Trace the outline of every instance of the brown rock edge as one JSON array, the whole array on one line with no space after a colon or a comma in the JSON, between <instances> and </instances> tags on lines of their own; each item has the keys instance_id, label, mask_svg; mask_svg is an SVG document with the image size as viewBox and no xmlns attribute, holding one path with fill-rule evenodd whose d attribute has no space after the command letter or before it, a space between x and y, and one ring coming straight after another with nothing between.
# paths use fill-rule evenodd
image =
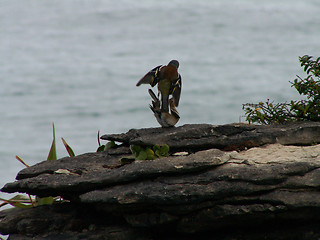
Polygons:
<instances>
[{"instance_id":1,"label":"brown rock edge","mask_svg":"<svg viewBox=\"0 0 320 240\"><path fill-rule=\"evenodd\" d=\"M320 239L320 144L320 123L304 122L284 125L263 125L231 124L218 126L207 124L195 124L172 128L134 129L122 134L103 135L102 139L122 142L121 146L104 152L83 154L72 158L67 157L54 161L45 161L20 171L15 182L6 184L1 191L10 193L19 192L40 196L60 196L70 202L25 209L10 209L0 212L0 233L9 234L11 239L196 239ZM186 156L171 156L154 160L135 161L125 165L121 163L121 158L130 155L129 144L137 144L148 146L165 143L169 145L172 154L182 151L189 152Z\"/></svg>"}]
</instances>

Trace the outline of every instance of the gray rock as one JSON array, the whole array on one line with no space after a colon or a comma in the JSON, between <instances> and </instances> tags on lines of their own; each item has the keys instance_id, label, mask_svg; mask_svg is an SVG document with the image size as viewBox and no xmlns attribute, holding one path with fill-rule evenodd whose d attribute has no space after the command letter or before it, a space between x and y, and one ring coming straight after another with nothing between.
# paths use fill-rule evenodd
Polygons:
<instances>
[{"instance_id":1,"label":"gray rock","mask_svg":"<svg viewBox=\"0 0 320 240\"><path fill-rule=\"evenodd\" d=\"M121 156L116 160L111 156L103 152L85 154L71 158L66 158L56 161L45 161L32 167L25 169L18 173L17 177L18 181L6 184L1 191L10 192L24 192L30 194L41 196L62 196L67 199L73 199L79 195L88 191L105 187L142 179L152 178L163 175L182 175L188 173L202 171L224 163L229 159L228 154L216 149L198 152L187 156L180 156L157 159L152 161L135 161L131 164L121 165ZM58 174L54 172L60 169L67 169L71 174Z\"/></svg>"},{"instance_id":2,"label":"gray rock","mask_svg":"<svg viewBox=\"0 0 320 240\"><path fill-rule=\"evenodd\" d=\"M146 234L141 234L141 232L129 226L119 224L117 216L105 216L96 214L90 205L85 208L79 205L68 203L66 203L48 206L43 206L27 209L11 209L0 212L0 229L2 234L11 234L9 239L18 240L38 239L61 240L71 240L84 239L93 240L106 239L129 240L142 239L140 240L148 239Z\"/></svg>"},{"instance_id":3,"label":"gray rock","mask_svg":"<svg viewBox=\"0 0 320 240\"><path fill-rule=\"evenodd\" d=\"M316 142L320 142L320 123L316 122L301 122L299 123L292 123L285 125L255 125L239 123L239 124L216 125L204 124L189 124L178 127L166 128L132 129L126 133L118 134L112 134L104 135L100 138L106 140L111 140L125 143L129 145L134 144L143 145L168 144L173 151L196 151L213 148L225 150L243 150L247 148L260 146L266 144L277 143L295 145L308 145Z\"/></svg>"},{"instance_id":4,"label":"gray rock","mask_svg":"<svg viewBox=\"0 0 320 240\"><path fill-rule=\"evenodd\" d=\"M297 236L301 239L316 239L320 237L318 226L320 218L320 145L313 145L319 141L320 131L320 124L303 122L298 124L263 126L236 124L216 126L206 124L196 125L186 125L182 127L132 130L124 134L106 135L102 138L122 142L122 146L115 149L97 153L87 153L71 158L67 157L54 161L45 161L20 171L15 182L6 184L1 190L5 192L21 192L41 196L61 196L71 202L33 208L7 210L0 212L0 233L10 235L10 239L205 239L212 239L213 234L217 239L293 239ZM120 158L129 156L127 147L131 144L151 145L168 143L172 153L179 151L187 151L187 155L173 156L152 160L134 161L128 164L123 164ZM236 151L222 151L227 149Z\"/></svg>"}]
</instances>

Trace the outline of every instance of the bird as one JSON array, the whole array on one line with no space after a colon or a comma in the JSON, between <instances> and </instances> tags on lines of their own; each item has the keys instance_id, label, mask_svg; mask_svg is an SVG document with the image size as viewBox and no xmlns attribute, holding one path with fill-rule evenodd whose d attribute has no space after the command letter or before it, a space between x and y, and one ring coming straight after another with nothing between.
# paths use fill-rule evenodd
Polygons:
<instances>
[{"instance_id":1,"label":"bird","mask_svg":"<svg viewBox=\"0 0 320 240\"><path fill-rule=\"evenodd\" d=\"M172 127L179 121L180 117L179 113L176 108L172 97L169 101L170 112L163 112L160 108L160 101L153 91L150 89L148 90L151 97L153 99L152 104L149 105L150 108L153 112L159 124L163 127Z\"/></svg>"},{"instance_id":2,"label":"bird","mask_svg":"<svg viewBox=\"0 0 320 240\"><path fill-rule=\"evenodd\" d=\"M169 96L172 95L173 102L176 108L177 106L178 108L181 93L181 89L182 85L181 75L178 73L179 63L177 60L171 60L168 64L164 66L160 65L156 67L151 70L139 80L136 86L140 86L142 84L149 84L153 87L158 84L158 97L161 93L161 108L160 106L162 112L169 112Z\"/></svg>"}]
</instances>

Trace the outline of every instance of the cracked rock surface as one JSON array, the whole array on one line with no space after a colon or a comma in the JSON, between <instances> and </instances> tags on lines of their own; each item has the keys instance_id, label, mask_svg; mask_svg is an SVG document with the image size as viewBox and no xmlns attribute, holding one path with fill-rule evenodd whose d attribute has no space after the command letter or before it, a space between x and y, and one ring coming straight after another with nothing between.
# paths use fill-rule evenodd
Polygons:
<instances>
[{"instance_id":1,"label":"cracked rock surface","mask_svg":"<svg viewBox=\"0 0 320 240\"><path fill-rule=\"evenodd\" d=\"M60 196L70 202L27 209L11 209L0 212L0 233L10 235L10 239L66 239L195 239L214 239L212 234L218 239L297 239L316 239L320 237L319 223L320 219L320 146L315 144L320 140L320 123L304 123L297 124L264 126L233 124L217 126L207 124L187 125L181 127L165 129L160 128L135 130L122 134L105 135L101 138L122 142L121 147L98 153L87 153L71 158L67 157L54 161L45 161L18 172L17 181L5 185L1 191L12 193L19 192L40 196ZM129 155L129 144L153 145L167 143L173 153L180 151L187 151L188 155L166 157L153 160L135 161L124 165L120 159Z\"/></svg>"}]
</instances>

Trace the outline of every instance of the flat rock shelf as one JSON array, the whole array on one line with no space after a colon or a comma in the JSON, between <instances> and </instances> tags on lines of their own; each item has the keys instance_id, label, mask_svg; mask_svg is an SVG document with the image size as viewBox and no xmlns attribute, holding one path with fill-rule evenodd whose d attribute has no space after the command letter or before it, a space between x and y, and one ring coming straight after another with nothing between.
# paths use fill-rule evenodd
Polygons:
<instances>
[{"instance_id":1,"label":"flat rock shelf","mask_svg":"<svg viewBox=\"0 0 320 240\"><path fill-rule=\"evenodd\" d=\"M132 129L126 133L103 135L102 139L116 141L121 145L103 152L83 154L72 158L67 157L54 161L45 161L20 171L16 177L17 181L5 185L0 191L11 193L20 192L42 197L49 196L59 196L68 201L26 209L7 209L0 212L0 233L10 235L9 239L186 239L320 239L320 144L320 123L304 122L284 125L267 125L231 124L224 125L196 124L170 128ZM120 160L131 155L129 146L133 144L147 146L166 144L170 145L170 156L151 160L137 160L125 164Z\"/></svg>"}]
</instances>

